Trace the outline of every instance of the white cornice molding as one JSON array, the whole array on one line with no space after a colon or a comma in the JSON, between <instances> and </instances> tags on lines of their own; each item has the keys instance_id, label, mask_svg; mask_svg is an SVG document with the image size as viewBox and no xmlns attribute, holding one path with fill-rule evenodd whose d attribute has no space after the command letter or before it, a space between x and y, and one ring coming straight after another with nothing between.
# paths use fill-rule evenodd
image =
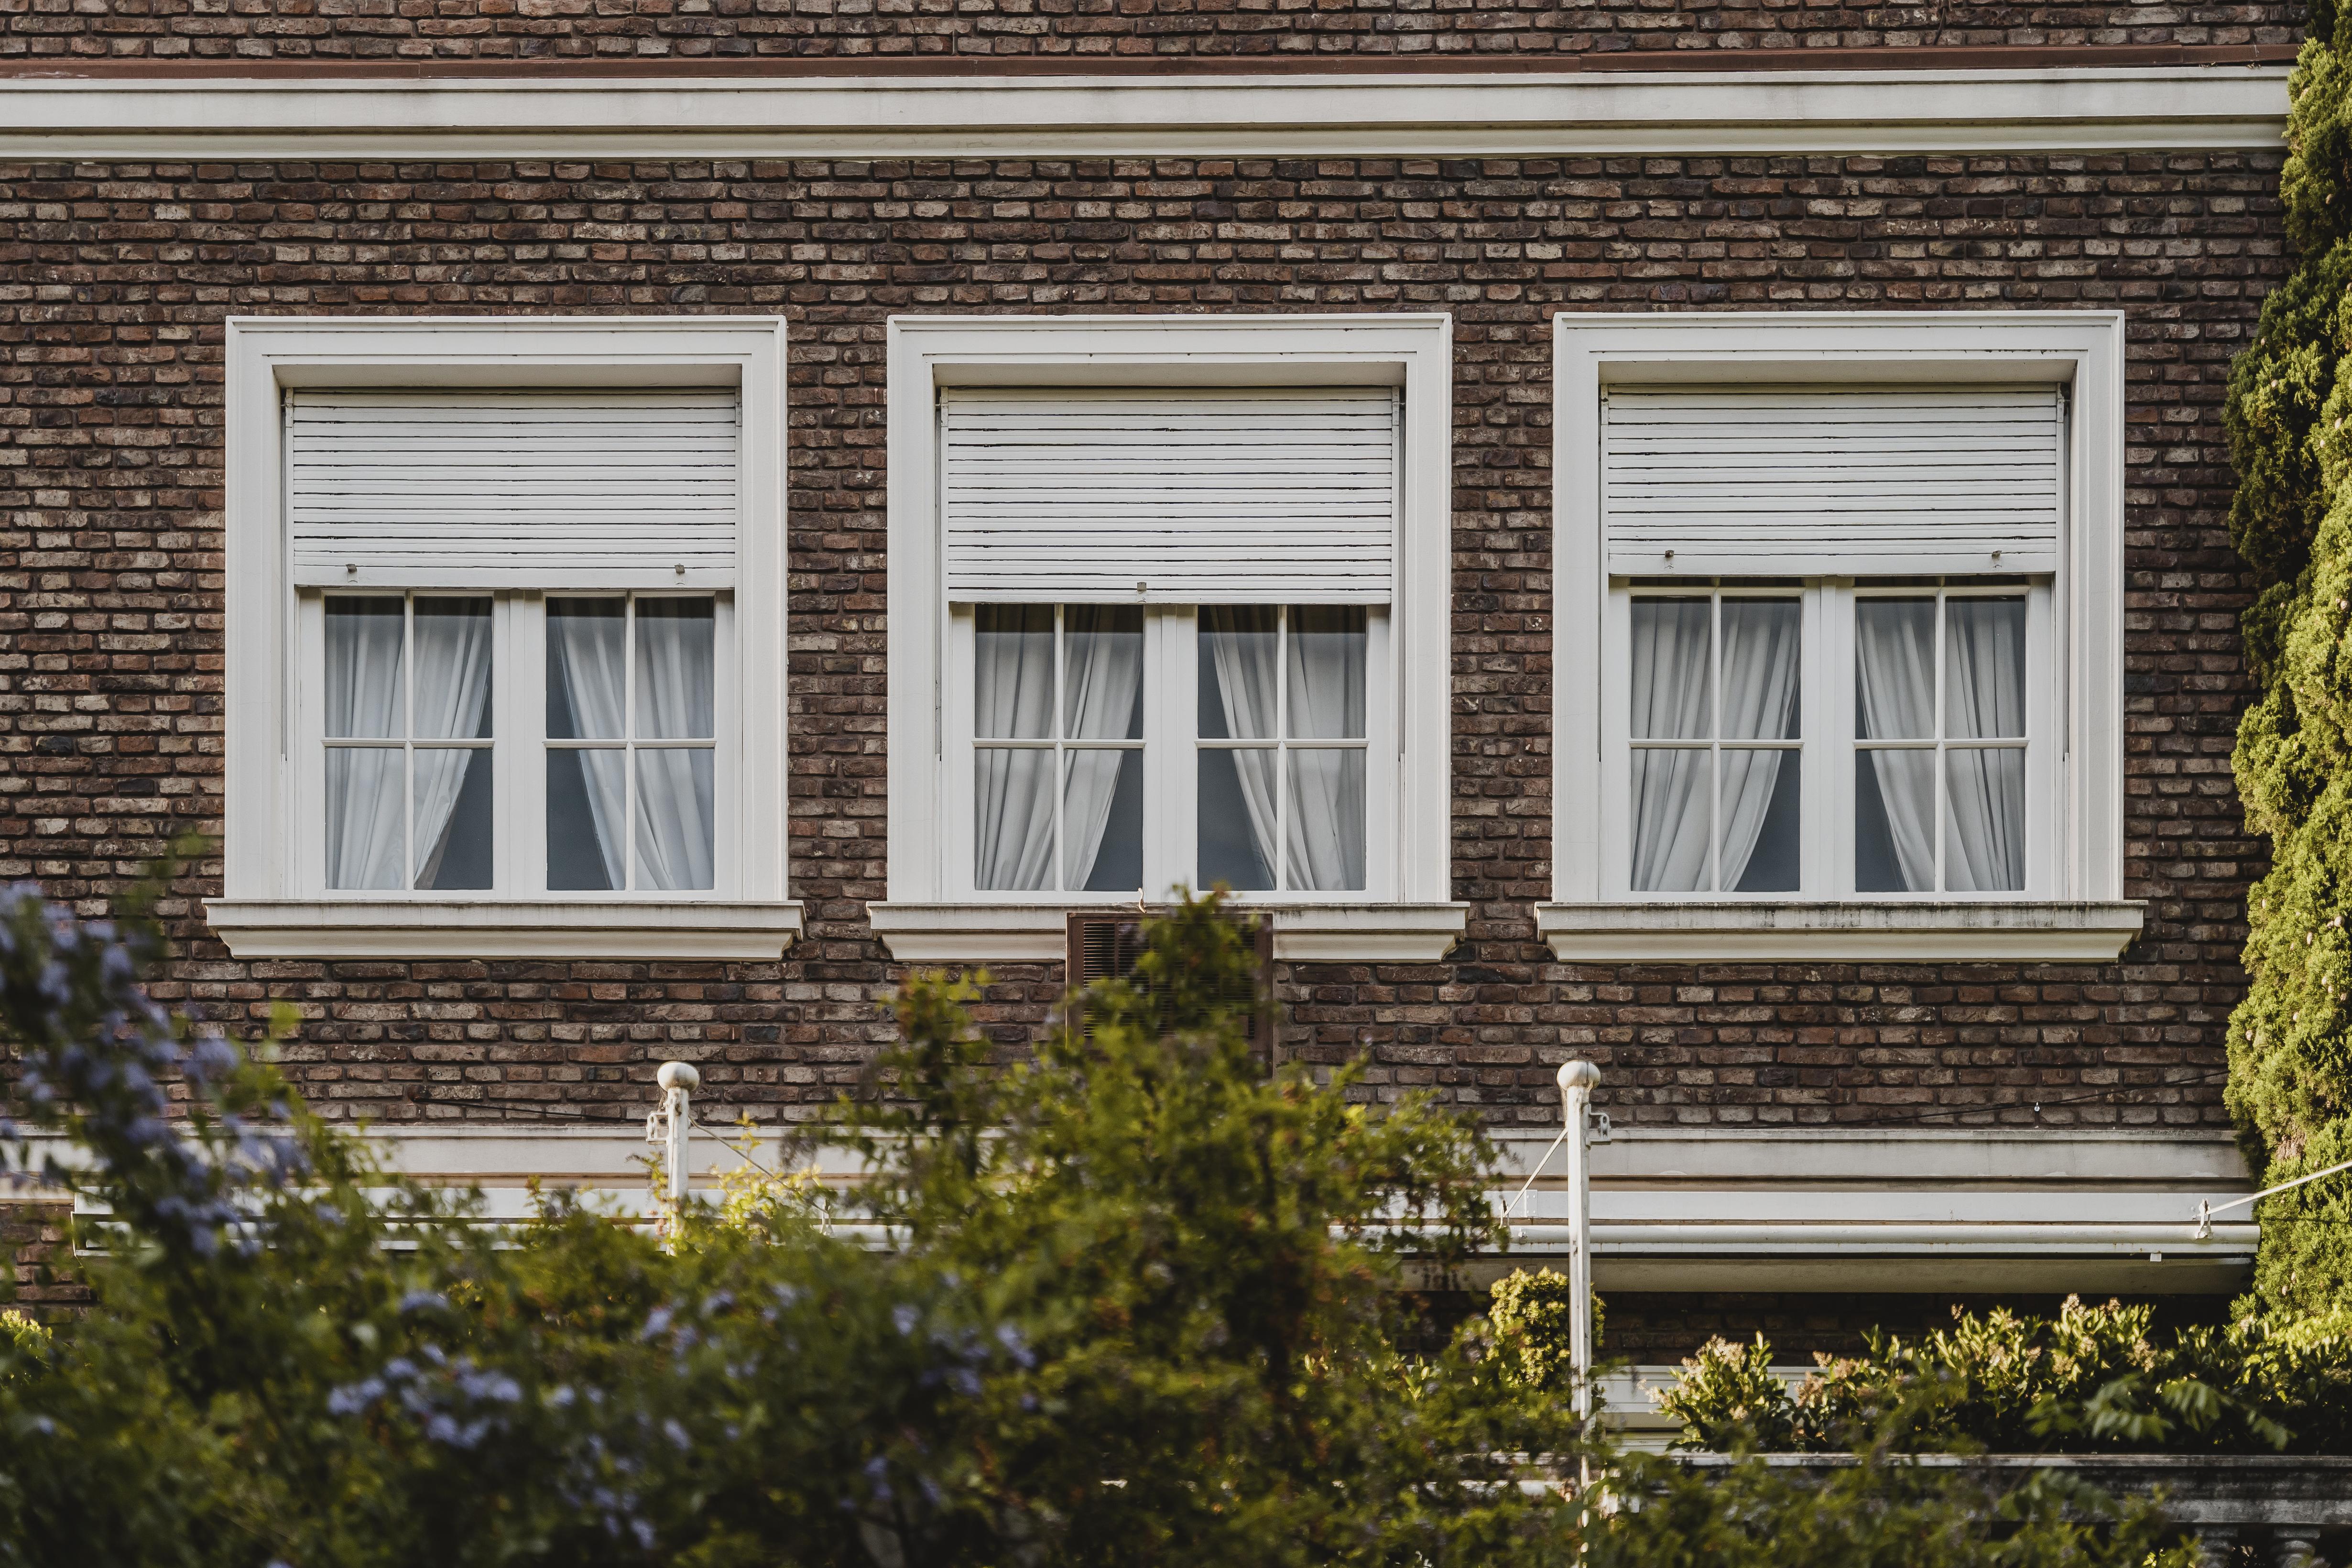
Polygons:
<instances>
[{"instance_id":1,"label":"white cornice molding","mask_svg":"<svg viewBox=\"0 0 2352 1568\"><path fill-rule=\"evenodd\" d=\"M2287 109L2284 66L1580 74L1557 77L1379 74L1320 77L1246 74L1160 78L553 80L16 80L0 85L0 158L181 161L219 158L769 158L1214 156L1555 157L1664 154L1774 155L1951 153L2265 150L2279 147Z\"/></svg>"}]
</instances>

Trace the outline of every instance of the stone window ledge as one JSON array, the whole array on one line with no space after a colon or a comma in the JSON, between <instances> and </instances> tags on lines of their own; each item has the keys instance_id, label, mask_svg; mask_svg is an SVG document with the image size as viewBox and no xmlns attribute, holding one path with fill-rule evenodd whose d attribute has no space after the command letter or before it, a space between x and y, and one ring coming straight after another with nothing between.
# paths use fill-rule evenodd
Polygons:
<instances>
[{"instance_id":1,"label":"stone window ledge","mask_svg":"<svg viewBox=\"0 0 2352 1568\"><path fill-rule=\"evenodd\" d=\"M1994 961L2112 963L2142 930L2144 906L2132 902L1917 901L1673 902L1549 903L1536 905L1537 930L1559 959L1574 962L1887 962L1897 963Z\"/></svg>"},{"instance_id":2,"label":"stone window ledge","mask_svg":"<svg viewBox=\"0 0 2352 1568\"><path fill-rule=\"evenodd\" d=\"M623 901L388 900L213 900L205 904L210 927L237 958L478 959L776 961L803 930L800 903L679 900Z\"/></svg>"},{"instance_id":3,"label":"stone window ledge","mask_svg":"<svg viewBox=\"0 0 2352 1568\"><path fill-rule=\"evenodd\" d=\"M1088 906L878 902L867 906L871 927L898 961L921 963L1061 962L1065 955L1066 914ZM1278 960L1303 962L1430 963L1441 959L1466 928L1467 904L1252 904L1236 906L1272 915L1274 956Z\"/></svg>"}]
</instances>

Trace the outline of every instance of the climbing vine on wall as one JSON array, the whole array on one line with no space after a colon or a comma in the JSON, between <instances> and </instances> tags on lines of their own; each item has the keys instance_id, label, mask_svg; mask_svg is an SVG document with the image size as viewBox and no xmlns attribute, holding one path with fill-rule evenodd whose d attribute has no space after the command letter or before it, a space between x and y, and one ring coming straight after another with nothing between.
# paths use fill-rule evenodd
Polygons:
<instances>
[{"instance_id":1,"label":"climbing vine on wall","mask_svg":"<svg viewBox=\"0 0 2352 1568\"><path fill-rule=\"evenodd\" d=\"M2226 419L2240 484L2230 518L2234 544L2257 573L2261 594L2244 619L2246 648L2262 694L2242 721L2233 763L2250 826L2272 839L2273 868L2252 890L2245 962L2252 984L2231 1021L2229 1100L2273 1184L2351 1158L2352 1154L2352 6L2315 0L2312 33L2292 78L2288 158L2281 174L2286 227L2299 263L2264 305L2256 337L2233 367ZM2344 1177L2265 1201L2255 1289L2264 1307L2295 1311L2352 1303L2352 1179Z\"/></svg>"}]
</instances>

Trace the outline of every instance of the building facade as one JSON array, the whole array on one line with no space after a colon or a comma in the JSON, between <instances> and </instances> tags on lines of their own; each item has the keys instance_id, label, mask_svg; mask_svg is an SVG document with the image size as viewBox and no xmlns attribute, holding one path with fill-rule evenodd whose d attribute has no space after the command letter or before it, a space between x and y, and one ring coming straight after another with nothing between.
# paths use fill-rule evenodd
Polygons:
<instances>
[{"instance_id":1,"label":"building facade","mask_svg":"<svg viewBox=\"0 0 2352 1568\"><path fill-rule=\"evenodd\" d=\"M2228 545L2224 383L2285 259L2274 198L2296 17L2282 5L1496 9L710 5L157 7L118 3L9 17L0 85L0 870L95 911L180 833L215 838L167 903L182 949L160 993L249 1033L291 1009L287 1069L326 1114L365 1121L404 1163L518 1202L527 1176L623 1184L658 1062L696 1062L709 1120L805 1124L858 1079L908 967L986 968L981 1025L1012 1050L1043 1028L1064 987L1064 918L1219 880L1271 913L1281 1057L1363 1065L1367 1095L1431 1091L1478 1115L1528 1166L1558 1128L1557 1065L1601 1065L1600 1271L1615 1353L1667 1360L1717 1327L1768 1326L1792 1351L1967 1300L2123 1291L2213 1311L2243 1278L2252 1226L2190 1239L2196 1201L2250 1190L2220 1094L2248 884L2262 866L2230 782L2248 576ZM1561 1194L1538 1184L1525 1236L1543 1254Z\"/></svg>"}]
</instances>

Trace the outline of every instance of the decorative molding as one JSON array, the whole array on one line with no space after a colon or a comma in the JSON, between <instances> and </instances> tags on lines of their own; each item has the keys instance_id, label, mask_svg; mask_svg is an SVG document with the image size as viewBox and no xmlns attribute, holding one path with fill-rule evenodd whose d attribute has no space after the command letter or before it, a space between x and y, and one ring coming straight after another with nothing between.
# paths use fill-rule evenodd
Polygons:
<instances>
[{"instance_id":1,"label":"decorative molding","mask_svg":"<svg viewBox=\"0 0 2352 1568\"><path fill-rule=\"evenodd\" d=\"M198 79L156 75L134 81L17 78L0 84L0 157L90 160L429 158L760 158L1221 156L1559 157L2278 149L2286 115L2285 65L1958 69L1563 71L1554 77L1374 71L1325 77L1271 72L1181 76L762 78L444 77L432 79Z\"/></svg>"},{"instance_id":2,"label":"decorative molding","mask_svg":"<svg viewBox=\"0 0 2352 1568\"><path fill-rule=\"evenodd\" d=\"M1668 902L1542 903L1535 907L1538 932L1563 962L1801 963L2021 961L2048 963L2112 963L2142 931L2144 905L2127 902Z\"/></svg>"},{"instance_id":3,"label":"decorative molding","mask_svg":"<svg viewBox=\"0 0 2352 1568\"><path fill-rule=\"evenodd\" d=\"M1067 905L880 902L866 906L871 927L897 961L919 963L1061 963L1065 951ZM1273 921L1274 957L1286 962L1433 963L1442 959L1466 928L1468 906L1461 903L1336 905L1246 903L1235 907L1268 912Z\"/></svg>"},{"instance_id":4,"label":"decorative molding","mask_svg":"<svg viewBox=\"0 0 2352 1568\"><path fill-rule=\"evenodd\" d=\"M237 959L677 960L771 962L777 961L803 928L798 902L479 900L212 900L205 904L210 928Z\"/></svg>"}]
</instances>

